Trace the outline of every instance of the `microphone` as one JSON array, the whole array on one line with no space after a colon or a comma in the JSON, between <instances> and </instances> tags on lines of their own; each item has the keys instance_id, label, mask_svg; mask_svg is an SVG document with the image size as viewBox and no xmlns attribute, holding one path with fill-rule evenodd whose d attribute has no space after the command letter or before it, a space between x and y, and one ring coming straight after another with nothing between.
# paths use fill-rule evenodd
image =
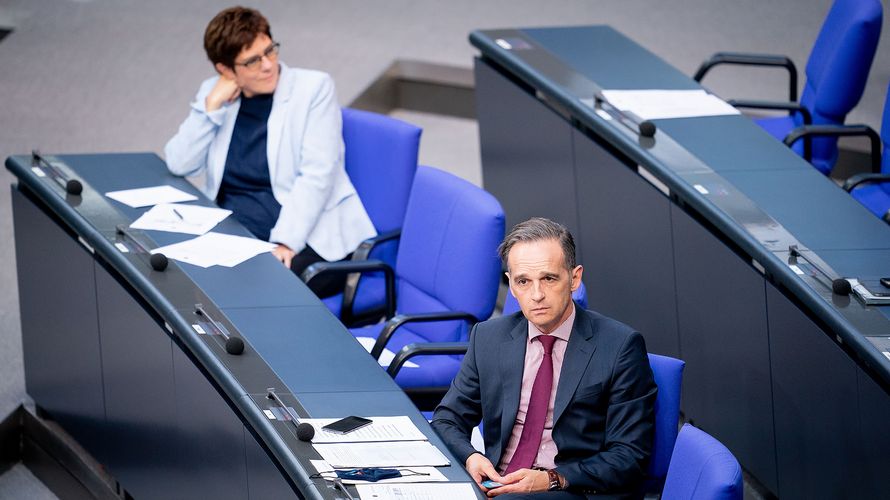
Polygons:
<instances>
[{"instance_id":1,"label":"microphone","mask_svg":"<svg viewBox=\"0 0 890 500\"><path fill-rule=\"evenodd\" d=\"M604 104L610 108L617 117L620 122L642 137L653 137L657 130L656 124L649 120L643 120L633 112L621 110L610 102L606 98L601 91L597 91L594 95L595 103L599 104L601 109Z\"/></svg>"},{"instance_id":2,"label":"microphone","mask_svg":"<svg viewBox=\"0 0 890 500\"><path fill-rule=\"evenodd\" d=\"M132 242L144 253L149 254L149 262L152 268L156 271L163 271L167 268L169 261L167 257L162 253L156 253L152 254L143 244L130 233L126 229L124 225L120 224L116 226L116 233L127 238Z\"/></svg>"},{"instance_id":3,"label":"microphone","mask_svg":"<svg viewBox=\"0 0 890 500\"><path fill-rule=\"evenodd\" d=\"M282 401L273 388L267 388L267 398L273 400L282 408L286 411L291 418L291 421L296 428L296 433L297 437L300 441L307 442L311 441L315 434L315 429L311 424L303 422L298 423L299 419L292 413L290 408Z\"/></svg>"},{"instance_id":4,"label":"microphone","mask_svg":"<svg viewBox=\"0 0 890 500\"><path fill-rule=\"evenodd\" d=\"M42 164L44 171L48 173L53 180L69 194L76 196L80 195L83 189L83 185L79 180L70 178L63 172L45 159L40 154L36 149L32 151L32 162L35 164Z\"/></svg>"},{"instance_id":5,"label":"microphone","mask_svg":"<svg viewBox=\"0 0 890 500\"><path fill-rule=\"evenodd\" d=\"M315 434L315 429L311 424L307 423L301 423L297 425L297 437L300 441L307 442L311 441Z\"/></svg>"},{"instance_id":6,"label":"microphone","mask_svg":"<svg viewBox=\"0 0 890 500\"><path fill-rule=\"evenodd\" d=\"M830 281L832 292L837 295L846 296L850 294L852 290L852 288L848 280L841 277L833 278L819 266L803 254L799 249L797 245L789 245L789 252L793 257L803 259L822 275Z\"/></svg>"},{"instance_id":7,"label":"microphone","mask_svg":"<svg viewBox=\"0 0 890 500\"><path fill-rule=\"evenodd\" d=\"M225 339L224 346L227 353L231 355L239 355L244 352L245 346L243 339L239 337L230 335L225 328L210 317L203 308L201 304L195 304L195 313L207 319L213 326Z\"/></svg>"}]
</instances>

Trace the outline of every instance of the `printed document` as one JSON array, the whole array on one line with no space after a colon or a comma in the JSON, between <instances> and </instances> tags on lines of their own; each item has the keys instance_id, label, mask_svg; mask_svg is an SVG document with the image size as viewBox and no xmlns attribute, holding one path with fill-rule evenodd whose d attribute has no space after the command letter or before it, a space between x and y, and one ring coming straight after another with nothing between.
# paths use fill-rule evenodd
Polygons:
<instances>
[{"instance_id":1,"label":"printed document","mask_svg":"<svg viewBox=\"0 0 890 500\"><path fill-rule=\"evenodd\" d=\"M385 347L377 361L382 367L388 367L394 359L395 355L393 351L386 348ZM356 337L357 341L370 353L376 342L376 338L364 337ZM403 368L419 368L419 365L410 361L406 361L403 365Z\"/></svg>"},{"instance_id":2,"label":"printed document","mask_svg":"<svg viewBox=\"0 0 890 500\"><path fill-rule=\"evenodd\" d=\"M448 480L436 467L412 467L410 468L398 468L402 476L393 478L379 480L376 484L385 483L405 483L428 482L443 482ZM336 478L335 469L323 460L310 460L311 464L315 467L316 471L321 474L324 479L329 480ZM369 482L355 479L342 479L343 484L366 484ZM349 468L340 470L352 470Z\"/></svg>"},{"instance_id":3,"label":"printed document","mask_svg":"<svg viewBox=\"0 0 890 500\"><path fill-rule=\"evenodd\" d=\"M315 430L315 434L312 440L313 443L373 442L427 440L426 436L418 429L408 416L389 416L387 417L368 417L372 423L356 430L345 433L330 432L322 429L323 426L339 420L335 418L304 418L299 421L302 423L309 423Z\"/></svg>"},{"instance_id":4,"label":"printed document","mask_svg":"<svg viewBox=\"0 0 890 500\"><path fill-rule=\"evenodd\" d=\"M153 206L129 226L134 229L153 230L202 235L206 233L231 214L231 210L193 205L163 203Z\"/></svg>"},{"instance_id":5,"label":"printed document","mask_svg":"<svg viewBox=\"0 0 890 500\"><path fill-rule=\"evenodd\" d=\"M257 255L271 251L277 245L253 238L236 236L214 232L210 232L190 240L153 249L151 253L164 253L168 258L206 268L215 265L227 267L233 267Z\"/></svg>"},{"instance_id":6,"label":"printed document","mask_svg":"<svg viewBox=\"0 0 890 500\"><path fill-rule=\"evenodd\" d=\"M603 90L602 93L608 103L622 111L630 111L644 120L709 116L728 115L734 115L741 114L738 110L718 97L700 90Z\"/></svg>"},{"instance_id":7,"label":"printed document","mask_svg":"<svg viewBox=\"0 0 890 500\"><path fill-rule=\"evenodd\" d=\"M174 203L197 200L197 197L175 188L171 186L164 185L160 186L116 191L106 193L106 196L131 207L136 208L164 203Z\"/></svg>"},{"instance_id":8,"label":"printed document","mask_svg":"<svg viewBox=\"0 0 890 500\"><path fill-rule=\"evenodd\" d=\"M314 444L313 446L323 459L336 468L385 467L445 466L450 464L449 460L434 446L427 441L405 441L403 442L356 443L338 443Z\"/></svg>"},{"instance_id":9,"label":"printed document","mask_svg":"<svg viewBox=\"0 0 890 500\"><path fill-rule=\"evenodd\" d=\"M448 500L477 498L474 485L470 483L450 483L410 484L384 484L376 483L355 485L361 500Z\"/></svg>"}]
</instances>

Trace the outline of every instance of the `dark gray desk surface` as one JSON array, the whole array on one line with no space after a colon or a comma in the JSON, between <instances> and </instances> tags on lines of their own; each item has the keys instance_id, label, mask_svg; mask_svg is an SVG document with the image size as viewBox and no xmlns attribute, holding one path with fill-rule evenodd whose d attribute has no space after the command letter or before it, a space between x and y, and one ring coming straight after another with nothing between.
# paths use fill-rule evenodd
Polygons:
<instances>
[{"instance_id":1,"label":"dark gray desk surface","mask_svg":"<svg viewBox=\"0 0 890 500\"><path fill-rule=\"evenodd\" d=\"M407 414L454 463L453 458L404 393L297 277L287 270L270 254L259 255L233 268L215 266L207 269L173 261L164 273L152 272L144 257L131 253L121 255L173 305L177 314L188 324L201 321L194 314L194 302L200 298L208 299L216 317L231 333L241 335L252 350L241 356L225 356L219 360L229 370L242 373L241 385L250 393L264 391L268 385L261 375L269 369L285 386L276 388L281 395L294 394L311 417L331 417L352 414L372 416ZM117 224L134 220L151 207L132 208L103 196L105 192L166 184L198 196L194 204L214 206L187 181L169 174L162 160L153 154L94 154L51 157L63 162L67 171L86 182L83 197L68 197L60 216L63 220L74 217L71 207L108 242L117 241L114 230ZM192 235L153 231L132 231L142 242L151 248L191 239ZM60 189L47 178L40 179L30 171L30 157L13 157L21 167L16 173L24 184L44 183L61 199L66 199ZM250 236L231 216L212 230L242 236ZM451 480L470 481L460 464L441 469ZM250 370L249 365L257 362L257 354L266 366L261 370ZM235 396L246 402L246 394Z\"/></svg>"},{"instance_id":2,"label":"dark gray desk surface","mask_svg":"<svg viewBox=\"0 0 890 500\"><path fill-rule=\"evenodd\" d=\"M608 26L580 27L488 30L472 32L469 40L482 52L482 56L531 86L575 121L602 137L629 159L645 168L677 197L688 204L780 280L805 282L797 297L822 318L882 375L886 387L890 387L890 361L865 341L865 337L890 333L890 321L874 321L875 317L890 319L890 307L865 307L855 301L846 307L836 307L824 285L797 278L783 260L775 257L794 243L812 250L824 263L842 275L869 277L890 275L890 227L870 214L843 191L746 117L732 116L656 120L658 131L653 140L640 137L613 120L604 119L592 106L593 92L602 89L701 89L691 78ZM501 38L513 46L509 51L496 43ZM696 184L709 188L707 196L696 190Z\"/></svg>"}]
</instances>

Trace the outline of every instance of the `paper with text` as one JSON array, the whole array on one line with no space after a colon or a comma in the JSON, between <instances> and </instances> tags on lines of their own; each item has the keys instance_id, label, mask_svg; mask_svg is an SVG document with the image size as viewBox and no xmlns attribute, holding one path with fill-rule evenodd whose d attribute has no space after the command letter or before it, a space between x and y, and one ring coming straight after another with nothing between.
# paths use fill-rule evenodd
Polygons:
<instances>
[{"instance_id":1,"label":"paper with text","mask_svg":"<svg viewBox=\"0 0 890 500\"><path fill-rule=\"evenodd\" d=\"M302 423L309 423L316 430L312 442L315 443L369 442L426 440L426 436L417 428L408 416L390 416L388 417L366 417L372 420L371 424L345 434L326 431L321 427L340 419L334 418L304 418L299 421Z\"/></svg>"},{"instance_id":2,"label":"paper with text","mask_svg":"<svg viewBox=\"0 0 890 500\"><path fill-rule=\"evenodd\" d=\"M153 206L129 226L134 229L153 230L202 235L208 232L220 222L228 217L232 211L218 208L193 205L173 204L164 203Z\"/></svg>"},{"instance_id":3,"label":"paper with text","mask_svg":"<svg viewBox=\"0 0 890 500\"><path fill-rule=\"evenodd\" d=\"M386 484L375 483L371 484L361 484L355 485L361 500L449 500L477 498L474 485L470 483L440 483L418 484Z\"/></svg>"},{"instance_id":4,"label":"paper with text","mask_svg":"<svg viewBox=\"0 0 890 500\"><path fill-rule=\"evenodd\" d=\"M437 466L445 466L450 464L449 460L434 446L427 441L406 441L400 442L365 443L334 443L312 444L323 459L335 468L390 467Z\"/></svg>"},{"instance_id":5,"label":"paper with text","mask_svg":"<svg viewBox=\"0 0 890 500\"><path fill-rule=\"evenodd\" d=\"M718 97L700 90L603 90L602 94L610 104L622 111L630 111L644 120L727 115L734 115L741 114L738 110Z\"/></svg>"}]
</instances>

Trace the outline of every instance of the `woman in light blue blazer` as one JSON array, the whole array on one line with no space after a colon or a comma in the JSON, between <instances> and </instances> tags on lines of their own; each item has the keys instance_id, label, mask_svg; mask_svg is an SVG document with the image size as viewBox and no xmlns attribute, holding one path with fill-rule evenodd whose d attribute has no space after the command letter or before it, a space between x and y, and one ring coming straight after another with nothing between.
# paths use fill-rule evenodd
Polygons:
<instances>
[{"instance_id":1,"label":"woman in light blue blazer","mask_svg":"<svg viewBox=\"0 0 890 500\"><path fill-rule=\"evenodd\" d=\"M205 33L205 51L219 74L203 82L179 131L165 146L166 163L173 174L185 176L204 174L203 192L224 208L233 209L233 215L257 237L279 244L272 253L286 266L298 274L314 262L346 259L362 241L375 235L375 230L344 168L341 116L332 79L323 72L288 67L278 60L279 44L273 41L268 22L257 10L235 7L220 12L210 23ZM321 296L331 295L342 289L343 277L324 281L313 280L312 289Z\"/></svg>"}]
</instances>

